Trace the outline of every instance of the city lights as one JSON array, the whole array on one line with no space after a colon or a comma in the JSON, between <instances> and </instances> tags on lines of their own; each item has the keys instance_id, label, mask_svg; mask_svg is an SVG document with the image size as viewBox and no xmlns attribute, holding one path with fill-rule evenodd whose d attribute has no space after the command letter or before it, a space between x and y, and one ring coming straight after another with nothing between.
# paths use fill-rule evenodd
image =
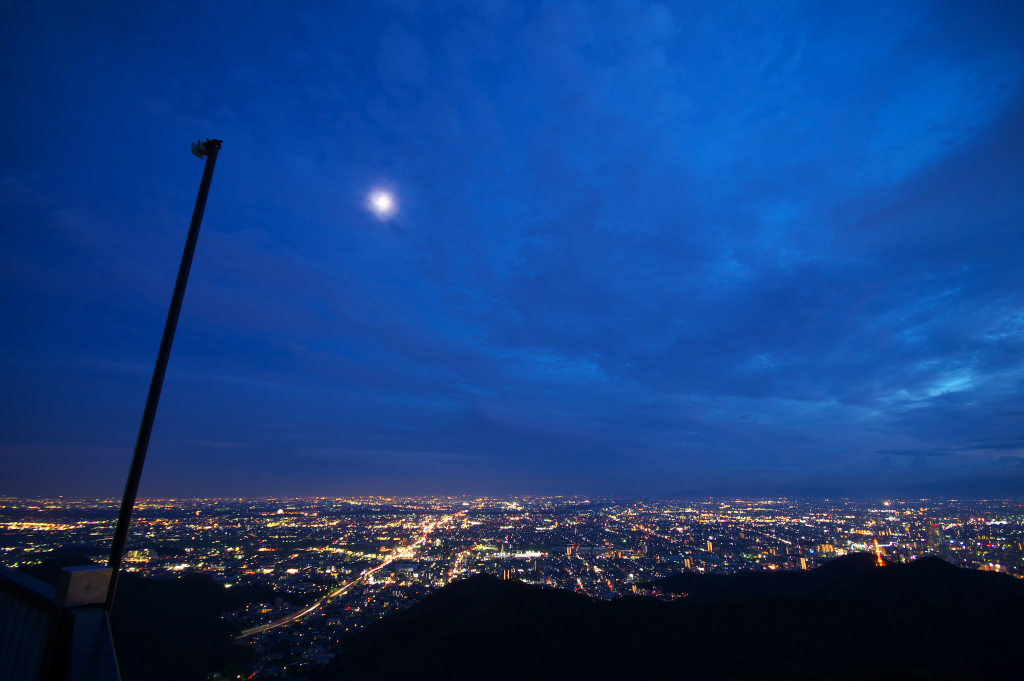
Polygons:
<instances>
[{"instance_id":1,"label":"city lights","mask_svg":"<svg viewBox=\"0 0 1024 681\"><path fill-rule=\"evenodd\" d=\"M127 557L133 573L160 578L205 574L229 588L271 587L278 598L249 604L224 616L243 631L237 642L258 648L257 677L326 662L350 634L456 580L479 572L539 585L572 590L603 600L638 593L669 601L681 597L644 585L679 572L726 574L741 571L798 571L812 569L838 556L865 551L881 564L913 561L922 556L938 556L963 567L1023 575L1024 511L1019 501L962 502L927 500L870 503L784 499L678 501L560 496L508 498L477 497L143 500ZM110 539L117 505L113 500L1 500L2 550L9 565L29 564L66 545L84 547L100 558Z\"/></svg>"}]
</instances>

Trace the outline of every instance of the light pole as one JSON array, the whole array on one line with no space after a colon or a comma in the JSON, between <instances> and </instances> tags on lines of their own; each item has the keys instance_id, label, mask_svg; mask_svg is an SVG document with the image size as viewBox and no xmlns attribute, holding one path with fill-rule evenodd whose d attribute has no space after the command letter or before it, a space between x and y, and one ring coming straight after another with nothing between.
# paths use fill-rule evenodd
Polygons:
<instances>
[{"instance_id":1,"label":"light pole","mask_svg":"<svg viewBox=\"0 0 1024 681\"><path fill-rule=\"evenodd\" d=\"M178 321L218 154L223 140L207 139L192 144L192 153L206 161L170 305L144 411L115 530L108 566L112 569L104 608L109 613L112 607L119 574L129 533L131 520L140 481Z\"/></svg>"}]
</instances>

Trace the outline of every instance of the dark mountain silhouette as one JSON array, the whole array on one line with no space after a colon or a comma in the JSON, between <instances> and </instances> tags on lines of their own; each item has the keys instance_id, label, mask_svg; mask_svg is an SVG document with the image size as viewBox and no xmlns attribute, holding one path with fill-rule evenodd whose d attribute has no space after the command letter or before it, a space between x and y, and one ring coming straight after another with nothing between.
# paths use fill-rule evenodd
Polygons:
<instances>
[{"instance_id":1,"label":"dark mountain silhouette","mask_svg":"<svg viewBox=\"0 0 1024 681\"><path fill-rule=\"evenodd\" d=\"M573 593L479 575L449 585L410 608L382 620L364 631L316 677L317 681L480 678L505 679L714 679L718 680L813 679L931 680L1020 678L1019 642L1023 633L1024 583L1007 575L964 570L937 559L923 559L904 565L874 567L866 559L852 558L806 572L781 574L712 576L699 584L683 575L665 582L684 583L702 596L669 602L634 595L606 602Z\"/></svg>"},{"instance_id":2,"label":"dark mountain silhouette","mask_svg":"<svg viewBox=\"0 0 1024 681\"><path fill-rule=\"evenodd\" d=\"M176 579L150 579L125 571L119 579L117 595L111 619L111 628L123 681L204 681L209 673L216 670L236 670L240 674L249 654L246 649L233 645L230 638L239 631L238 627L221 619L221 613L237 609L250 602L273 600L274 592L268 587L236 587L228 590L208 576L190 575ZM32 566L23 566L20 570L42 581L56 585L62 567L96 564L80 556L60 556Z\"/></svg>"},{"instance_id":3,"label":"dark mountain silhouette","mask_svg":"<svg viewBox=\"0 0 1024 681\"><path fill-rule=\"evenodd\" d=\"M332 663L316 673L315 681L478 678L505 679L713 679L725 681L787 679L958 680L1021 677L1018 647L1023 631L1024 583L1007 575L960 569L934 557L886 567L875 567L871 556L851 556L810 571L724 575L680 574L650 585L689 595L670 603L638 595L604 602L571 592L479 575L448 585L409 609L387 617L352 639ZM112 625L124 681L202 680L208 672L242 662L245 651L229 643L235 627L219 619L220 612L274 596L227 589L203 576L158 581L127 573L122 577ZM89 564L87 558L62 556L22 570L54 584L62 566Z\"/></svg>"}]
</instances>

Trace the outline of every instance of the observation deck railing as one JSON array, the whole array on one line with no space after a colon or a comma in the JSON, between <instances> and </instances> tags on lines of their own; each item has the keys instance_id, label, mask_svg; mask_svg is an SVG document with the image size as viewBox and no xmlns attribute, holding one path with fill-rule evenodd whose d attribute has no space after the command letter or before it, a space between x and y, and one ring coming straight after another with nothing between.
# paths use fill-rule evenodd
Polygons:
<instances>
[{"instance_id":1,"label":"observation deck railing","mask_svg":"<svg viewBox=\"0 0 1024 681\"><path fill-rule=\"evenodd\" d=\"M103 606L111 569L100 567L63 568L57 587L10 568L0 566L0 681L120 681L119 673L107 615Z\"/></svg>"}]
</instances>

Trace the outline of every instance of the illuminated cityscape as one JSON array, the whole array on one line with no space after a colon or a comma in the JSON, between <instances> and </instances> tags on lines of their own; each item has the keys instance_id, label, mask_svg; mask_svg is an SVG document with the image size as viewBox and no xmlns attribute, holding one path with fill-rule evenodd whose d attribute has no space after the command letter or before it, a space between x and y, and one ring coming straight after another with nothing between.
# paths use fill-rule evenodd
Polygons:
<instances>
[{"instance_id":1,"label":"illuminated cityscape","mask_svg":"<svg viewBox=\"0 0 1024 681\"><path fill-rule=\"evenodd\" d=\"M1024 576L1024 504L1019 501L886 500L872 503L843 500L773 499L707 499L696 501L562 497L471 498L467 497L244 499L171 499L140 502L125 569L156 580L206 574L227 588L257 585L274 589L274 600L252 603L222 616L241 630L235 642L254 650L252 674L257 677L329 662L349 634L463 576L483 572L507 579L571 590L606 600L639 590L663 599L679 598L642 585L678 572L793 571L811 569L839 556L868 551L889 564L934 554L962 567ZM0 502L0 549L8 566L28 565L58 555L82 555L102 563L111 538L117 507L115 500L3 498Z\"/></svg>"}]
</instances>

